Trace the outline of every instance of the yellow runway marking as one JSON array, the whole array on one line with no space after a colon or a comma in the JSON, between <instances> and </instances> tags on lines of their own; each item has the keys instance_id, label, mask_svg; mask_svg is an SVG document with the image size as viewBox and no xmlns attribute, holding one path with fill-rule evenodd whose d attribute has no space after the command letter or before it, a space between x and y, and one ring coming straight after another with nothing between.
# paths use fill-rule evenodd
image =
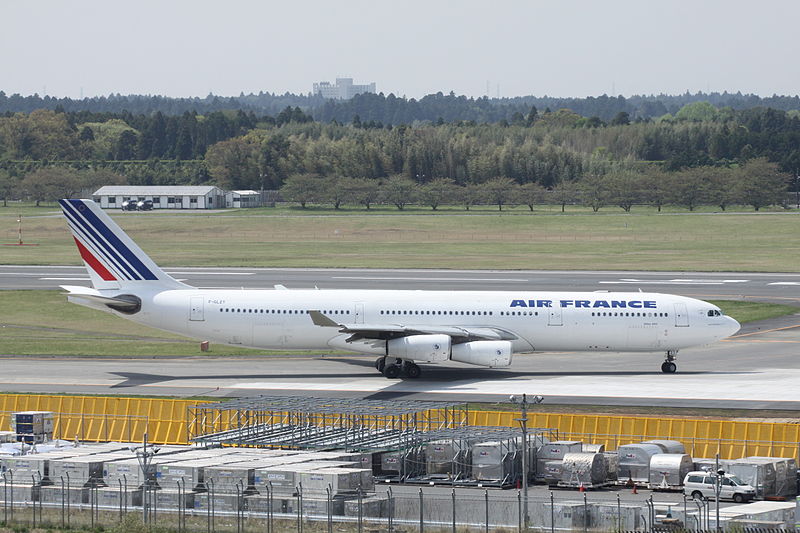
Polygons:
<instances>
[{"instance_id":1,"label":"yellow runway marking","mask_svg":"<svg viewBox=\"0 0 800 533\"><path fill-rule=\"evenodd\" d=\"M800 341L794 341L788 340L784 341L780 340L772 340L750 339L745 339L741 340L733 339L726 339L721 342L726 342L749 343L800 343Z\"/></svg>"},{"instance_id":2,"label":"yellow runway marking","mask_svg":"<svg viewBox=\"0 0 800 533\"><path fill-rule=\"evenodd\" d=\"M738 335L730 337L729 336L729 340L734 339L767 333L792 329L800 327L800 323L796 325L788 326L760 331Z\"/></svg>"}]
</instances>

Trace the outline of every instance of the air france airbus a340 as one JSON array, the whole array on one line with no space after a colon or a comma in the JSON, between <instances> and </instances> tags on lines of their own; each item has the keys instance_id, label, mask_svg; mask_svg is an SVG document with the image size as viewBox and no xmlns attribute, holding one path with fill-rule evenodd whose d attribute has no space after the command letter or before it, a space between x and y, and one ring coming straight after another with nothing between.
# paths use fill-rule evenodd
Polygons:
<instances>
[{"instance_id":1,"label":"air france airbus a340","mask_svg":"<svg viewBox=\"0 0 800 533\"><path fill-rule=\"evenodd\" d=\"M388 378L420 376L419 363L442 363L453 361L493 368L510 366L513 354L549 350L591 352L661 352L667 355L660 369L666 373L676 372L675 356L680 348L708 344L738 332L740 324L708 302L674 295L634 292L529 292L366 290L200 290L175 280L160 269L95 202L88 200L69 199L60 202L81 257L89 273L93 287L64 286L70 302L110 312L138 323L187 336L232 345L270 349L336 349L377 355L376 368Z\"/></svg>"}]
</instances>

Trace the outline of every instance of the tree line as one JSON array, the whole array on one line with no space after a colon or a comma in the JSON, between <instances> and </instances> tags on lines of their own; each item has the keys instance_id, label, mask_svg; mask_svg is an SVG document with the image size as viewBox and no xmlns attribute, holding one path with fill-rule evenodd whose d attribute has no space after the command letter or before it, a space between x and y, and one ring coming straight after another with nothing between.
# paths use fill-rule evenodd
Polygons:
<instances>
[{"instance_id":1,"label":"tree line","mask_svg":"<svg viewBox=\"0 0 800 533\"><path fill-rule=\"evenodd\" d=\"M596 212L605 207L618 207L629 213L634 205L649 205L661 210L664 205L681 206L691 211L700 206L709 205L724 211L732 205L749 205L757 211L764 207L776 205L788 207L787 176L765 158L756 158L737 168L699 167L670 173L654 167L638 173L621 168L614 169L605 174L588 174L575 181L564 181L548 189L534 182L520 184L507 177L496 177L480 183L459 184L451 178L439 177L420 183L401 175L393 175L381 180L312 174L295 174L288 177L280 190L280 196L285 201L296 203L304 209L312 205L321 205L339 209L343 206L362 206L367 210L376 205L393 205L400 211L411 205L430 207L434 211L443 206L459 206L467 210L476 205L496 205L499 211L506 206L526 206L533 212L537 206L560 205L563 213L567 205L584 205Z\"/></svg>"},{"instance_id":2,"label":"tree line","mask_svg":"<svg viewBox=\"0 0 800 533\"><path fill-rule=\"evenodd\" d=\"M88 113L41 110L0 117L0 179L7 184L4 195L23 196L28 189L17 187L29 175L48 168L71 170L84 177L104 170L132 184L214 184L226 189L279 189L294 175L389 181L390 177L401 176L421 186L439 178L452 180L459 187L477 186L501 177L521 186L532 184L551 191L570 184L613 175L644 176L660 170L664 180L686 173L737 173L751 161L763 159L783 172L784 187L799 185L792 177L800 173L800 120L797 113L767 108L719 109L707 102L694 102L656 121L634 121L623 111L607 122L582 116L568 109L540 111L533 107L509 121L492 124L462 121L393 126L360 119L347 123L315 121L298 107L288 107L272 117L242 111L199 114L190 111L178 116Z\"/></svg>"},{"instance_id":3,"label":"tree line","mask_svg":"<svg viewBox=\"0 0 800 533\"><path fill-rule=\"evenodd\" d=\"M740 110L758 107L768 107L783 111L800 110L800 97L776 95L769 97L747 94L722 92L673 95L593 96L582 98L569 98L526 96L509 98L467 97L462 95L435 93L418 99L384 93L359 95L349 101L327 100L318 95L262 92L227 97L210 94L202 98L174 98L156 95L122 95L118 94L78 99L33 95L7 94L0 90L0 114L21 112L28 113L38 109L58 110L68 112L153 114L160 113L166 116L178 116L187 112L205 115L215 112L240 110L246 113L275 116L287 107L297 107L317 120L327 122L334 120L350 123L356 114L363 120L395 125L426 121L434 123L440 119L449 122L456 120L469 120L492 123L505 120L510 122L515 113L527 114L531 107L554 110L567 108L586 118L594 117L607 122L620 112L626 113L634 120L652 119L668 114L674 114L685 105L697 102L708 102L718 109L725 108Z\"/></svg>"}]
</instances>

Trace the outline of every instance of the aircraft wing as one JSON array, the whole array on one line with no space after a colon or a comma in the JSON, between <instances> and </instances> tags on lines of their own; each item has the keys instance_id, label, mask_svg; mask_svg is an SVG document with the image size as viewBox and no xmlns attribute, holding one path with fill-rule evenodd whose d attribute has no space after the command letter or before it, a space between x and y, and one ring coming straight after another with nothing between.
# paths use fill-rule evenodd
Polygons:
<instances>
[{"instance_id":1,"label":"aircraft wing","mask_svg":"<svg viewBox=\"0 0 800 533\"><path fill-rule=\"evenodd\" d=\"M315 325L322 327L337 327L341 333L353 334L349 341L354 341L364 339L389 339L412 335L433 334L447 334L455 340L463 341L484 340L513 340L518 338L514 333L500 328L476 326L464 326L397 324L378 324L340 323L333 320L319 311L308 311Z\"/></svg>"}]
</instances>

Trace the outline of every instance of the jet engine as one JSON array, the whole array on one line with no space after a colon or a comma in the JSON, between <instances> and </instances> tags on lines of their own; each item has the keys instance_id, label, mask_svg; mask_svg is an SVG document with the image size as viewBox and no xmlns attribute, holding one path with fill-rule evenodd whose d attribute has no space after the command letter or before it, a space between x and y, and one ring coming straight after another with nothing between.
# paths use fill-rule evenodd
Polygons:
<instances>
[{"instance_id":1,"label":"jet engine","mask_svg":"<svg viewBox=\"0 0 800 533\"><path fill-rule=\"evenodd\" d=\"M510 366L512 357L512 343L509 341L475 341L464 343L452 345L450 360L476 365L493 368Z\"/></svg>"},{"instance_id":2,"label":"jet engine","mask_svg":"<svg viewBox=\"0 0 800 533\"><path fill-rule=\"evenodd\" d=\"M444 362L448 360L451 350L451 336L442 334L432 334L428 335L414 335L388 340L387 352L390 356L415 361L436 363L437 362Z\"/></svg>"}]
</instances>

